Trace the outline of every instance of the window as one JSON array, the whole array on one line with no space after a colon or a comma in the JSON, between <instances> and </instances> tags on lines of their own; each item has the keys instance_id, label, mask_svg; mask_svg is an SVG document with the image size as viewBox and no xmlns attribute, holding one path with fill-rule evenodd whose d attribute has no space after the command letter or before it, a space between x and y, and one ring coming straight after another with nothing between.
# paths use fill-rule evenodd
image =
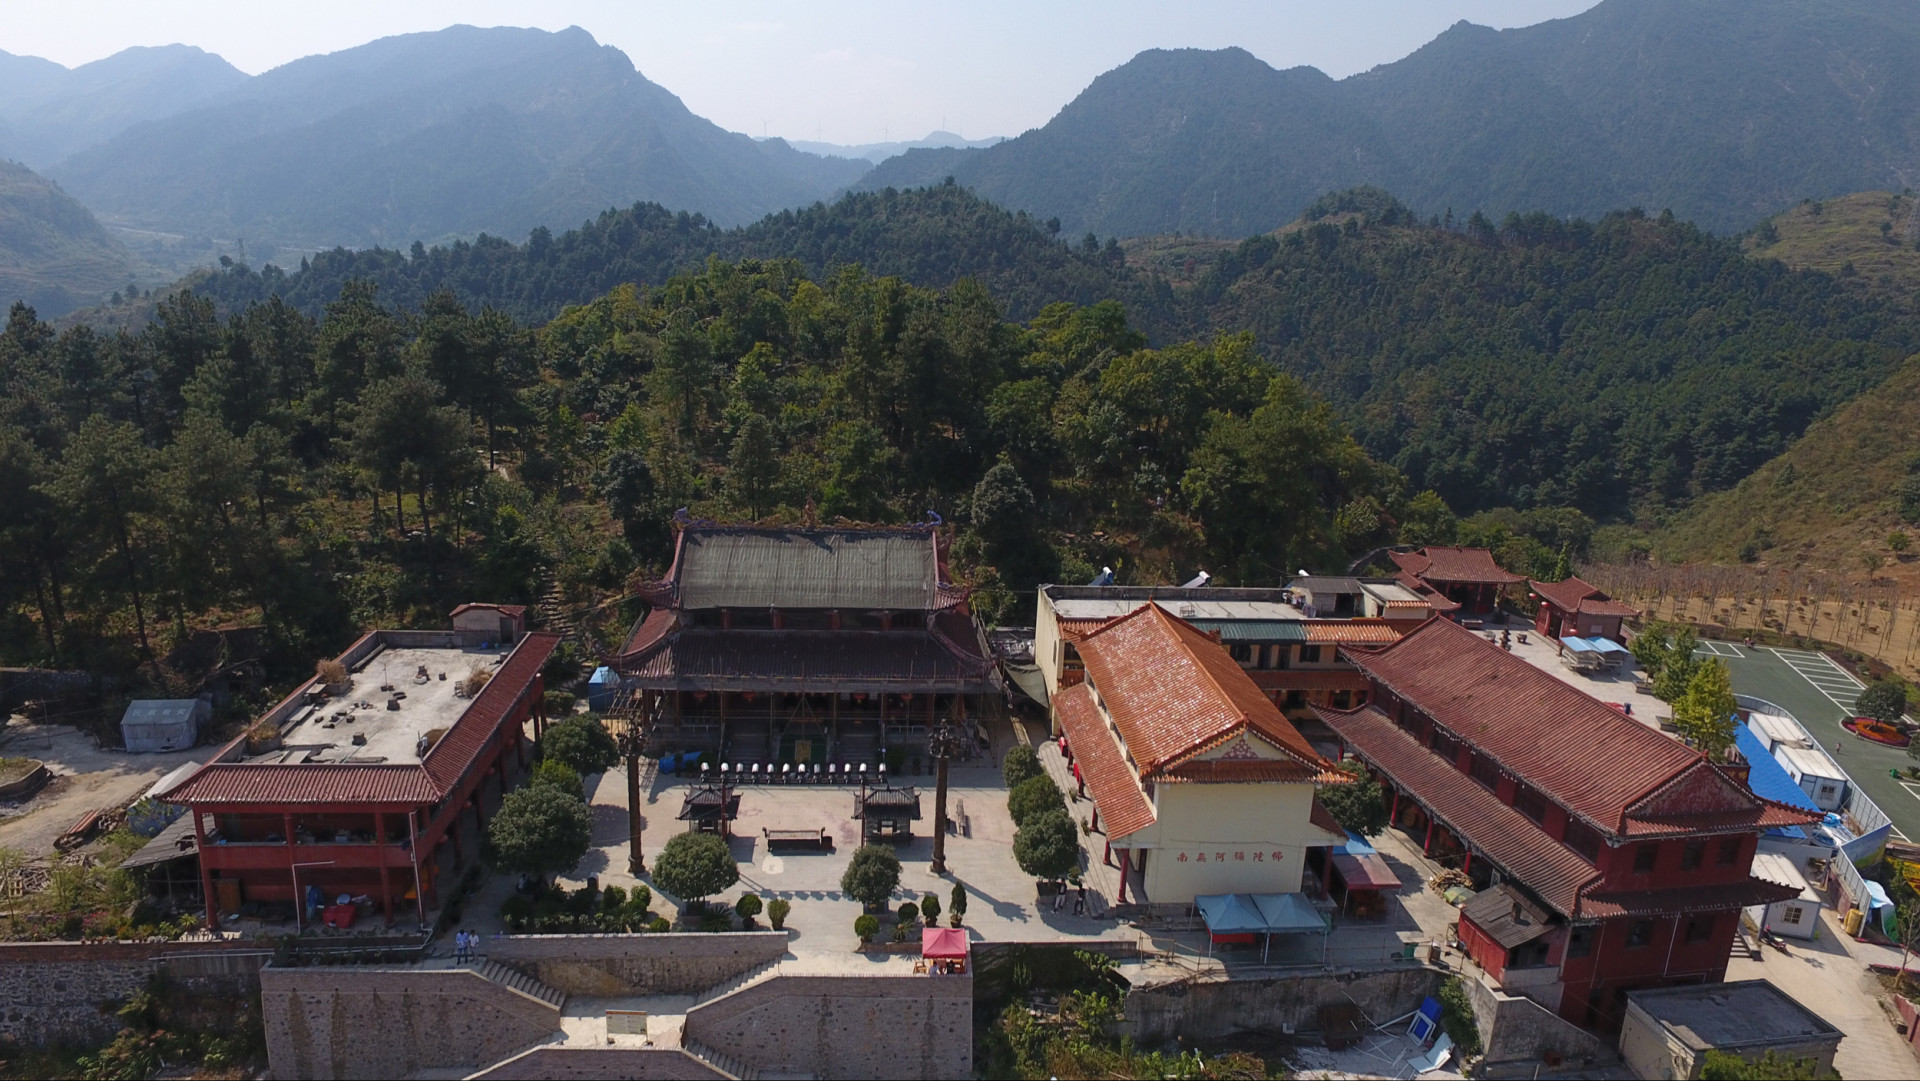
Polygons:
<instances>
[{"instance_id":1,"label":"window","mask_svg":"<svg viewBox=\"0 0 1920 1081\"><path fill-rule=\"evenodd\" d=\"M1459 749L1459 744L1457 740L1440 728L1436 727L1429 732L1428 746L1434 753L1450 762L1457 762Z\"/></svg>"},{"instance_id":2,"label":"window","mask_svg":"<svg viewBox=\"0 0 1920 1081\"><path fill-rule=\"evenodd\" d=\"M1710 939L1715 920L1710 917L1698 917L1689 919L1685 931L1685 942L1690 945L1703 943Z\"/></svg>"},{"instance_id":3,"label":"window","mask_svg":"<svg viewBox=\"0 0 1920 1081\"><path fill-rule=\"evenodd\" d=\"M1228 650L1232 659L1245 667L1255 664L1254 647L1246 643L1234 643L1228 646Z\"/></svg>"},{"instance_id":4,"label":"window","mask_svg":"<svg viewBox=\"0 0 1920 1081\"><path fill-rule=\"evenodd\" d=\"M1649 945L1652 936L1653 926L1653 920L1637 920L1630 924L1625 948L1641 948Z\"/></svg>"},{"instance_id":5,"label":"window","mask_svg":"<svg viewBox=\"0 0 1920 1081\"><path fill-rule=\"evenodd\" d=\"M1590 863L1596 863L1601 845L1600 835L1590 827L1581 822L1569 821L1565 832L1565 843Z\"/></svg>"},{"instance_id":6,"label":"window","mask_svg":"<svg viewBox=\"0 0 1920 1081\"><path fill-rule=\"evenodd\" d=\"M1501 771L1492 759L1484 755L1476 753L1472 757L1470 775L1477 781L1492 791L1497 789Z\"/></svg>"},{"instance_id":7,"label":"window","mask_svg":"<svg viewBox=\"0 0 1920 1081\"><path fill-rule=\"evenodd\" d=\"M1800 905L1785 905L1782 911L1783 922L1797 925L1803 922L1806 910Z\"/></svg>"},{"instance_id":8,"label":"window","mask_svg":"<svg viewBox=\"0 0 1920 1081\"><path fill-rule=\"evenodd\" d=\"M1346 710L1352 708L1352 692L1348 690L1339 690L1332 693L1332 708L1339 710Z\"/></svg>"},{"instance_id":9,"label":"window","mask_svg":"<svg viewBox=\"0 0 1920 1081\"><path fill-rule=\"evenodd\" d=\"M1742 840L1736 836L1723 839L1720 843L1717 858L1717 864L1721 866L1732 866L1736 864L1742 850Z\"/></svg>"},{"instance_id":10,"label":"window","mask_svg":"<svg viewBox=\"0 0 1920 1081\"><path fill-rule=\"evenodd\" d=\"M1634 855L1633 874L1651 874L1655 868L1657 859L1658 846L1654 844L1643 844L1637 848Z\"/></svg>"},{"instance_id":11,"label":"window","mask_svg":"<svg viewBox=\"0 0 1920 1081\"><path fill-rule=\"evenodd\" d=\"M1522 784L1516 790L1514 808L1536 823L1540 823L1544 820L1546 805L1544 798L1536 791Z\"/></svg>"},{"instance_id":12,"label":"window","mask_svg":"<svg viewBox=\"0 0 1920 1081\"><path fill-rule=\"evenodd\" d=\"M1318 645L1305 645L1300 647L1300 658L1302 664L1320 663L1322 647Z\"/></svg>"},{"instance_id":13,"label":"window","mask_svg":"<svg viewBox=\"0 0 1920 1081\"><path fill-rule=\"evenodd\" d=\"M1704 861L1706 846L1706 841L1692 841L1686 843L1683 849L1681 868L1684 871L1696 870L1701 867Z\"/></svg>"},{"instance_id":14,"label":"window","mask_svg":"<svg viewBox=\"0 0 1920 1081\"><path fill-rule=\"evenodd\" d=\"M1592 950L1592 927L1587 925L1573 927L1568 936L1566 957L1571 958L1581 958L1589 956Z\"/></svg>"},{"instance_id":15,"label":"window","mask_svg":"<svg viewBox=\"0 0 1920 1081\"><path fill-rule=\"evenodd\" d=\"M1285 698L1284 709L1304 709L1306 702L1306 698L1304 690L1287 690Z\"/></svg>"}]
</instances>

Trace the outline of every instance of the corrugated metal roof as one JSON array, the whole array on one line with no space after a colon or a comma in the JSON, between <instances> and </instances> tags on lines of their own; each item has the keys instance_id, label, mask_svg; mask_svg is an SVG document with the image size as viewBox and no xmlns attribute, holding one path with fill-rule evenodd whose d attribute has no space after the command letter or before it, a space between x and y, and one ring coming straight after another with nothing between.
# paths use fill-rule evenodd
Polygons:
<instances>
[{"instance_id":1,"label":"corrugated metal roof","mask_svg":"<svg viewBox=\"0 0 1920 1081\"><path fill-rule=\"evenodd\" d=\"M1624 833L1626 809L1704 760L1701 753L1642 724L1447 620L1430 620L1383 649L1351 652L1349 661L1552 800L1610 832Z\"/></svg>"},{"instance_id":2,"label":"corrugated metal roof","mask_svg":"<svg viewBox=\"0 0 1920 1081\"><path fill-rule=\"evenodd\" d=\"M1236 620L1192 619L1190 623L1206 633L1218 632L1222 641L1273 643L1296 643L1310 640L1303 620Z\"/></svg>"},{"instance_id":3,"label":"corrugated metal roof","mask_svg":"<svg viewBox=\"0 0 1920 1081\"><path fill-rule=\"evenodd\" d=\"M1156 819L1139 781L1095 703L1090 687L1080 684L1061 691L1054 701L1055 713L1075 755L1075 759L1101 817L1104 830L1109 840L1118 840L1135 833Z\"/></svg>"},{"instance_id":4,"label":"corrugated metal roof","mask_svg":"<svg viewBox=\"0 0 1920 1081\"><path fill-rule=\"evenodd\" d=\"M932 610L941 606L937 543L931 530L796 530L694 527L683 532L675 579L679 607L685 609L748 608Z\"/></svg>"},{"instance_id":5,"label":"corrugated metal roof","mask_svg":"<svg viewBox=\"0 0 1920 1081\"><path fill-rule=\"evenodd\" d=\"M1107 623L1076 641L1085 669L1144 777L1247 728L1301 762L1319 769L1327 764L1224 649L1198 629L1153 605L1144 605L1132 614Z\"/></svg>"},{"instance_id":6,"label":"corrugated metal roof","mask_svg":"<svg viewBox=\"0 0 1920 1081\"><path fill-rule=\"evenodd\" d=\"M1749 766L1748 785L1755 794L1763 798L1811 812L1818 812L1818 808L1773 756L1760 738L1745 725L1736 725L1735 730L1735 746Z\"/></svg>"}]
</instances>

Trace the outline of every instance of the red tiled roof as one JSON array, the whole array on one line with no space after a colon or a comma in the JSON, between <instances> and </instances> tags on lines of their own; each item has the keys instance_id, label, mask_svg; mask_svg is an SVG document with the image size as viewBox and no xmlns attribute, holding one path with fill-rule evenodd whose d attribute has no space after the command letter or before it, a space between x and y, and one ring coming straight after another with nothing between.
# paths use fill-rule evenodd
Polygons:
<instances>
[{"instance_id":1,"label":"red tiled roof","mask_svg":"<svg viewBox=\"0 0 1920 1081\"><path fill-rule=\"evenodd\" d=\"M1235 733L1250 730L1300 762L1320 771L1328 765L1221 645L1195 627L1149 602L1075 640L1087 674L1139 768L1140 777L1149 777L1177 761L1219 743Z\"/></svg>"},{"instance_id":2,"label":"red tiled roof","mask_svg":"<svg viewBox=\"0 0 1920 1081\"><path fill-rule=\"evenodd\" d=\"M1310 823L1332 834L1344 837L1345 829L1322 804L1317 797L1311 803L1309 819Z\"/></svg>"},{"instance_id":3,"label":"red tiled roof","mask_svg":"<svg viewBox=\"0 0 1920 1081\"><path fill-rule=\"evenodd\" d=\"M526 695L562 639L562 635L542 632L527 634L499 670L488 681L443 737L429 750L421 763L442 794L451 792L480 755L482 749L522 697Z\"/></svg>"},{"instance_id":4,"label":"red tiled roof","mask_svg":"<svg viewBox=\"0 0 1920 1081\"><path fill-rule=\"evenodd\" d=\"M1111 841L1126 837L1151 824L1156 818L1138 780L1102 716L1089 688L1083 683L1061 691L1053 700L1054 709L1102 820L1102 826Z\"/></svg>"},{"instance_id":5,"label":"red tiled roof","mask_svg":"<svg viewBox=\"0 0 1920 1081\"><path fill-rule=\"evenodd\" d=\"M1388 552L1390 558L1402 569L1429 582L1510 585L1524 581L1524 577L1504 570L1497 565L1489 549L1442 546L1428 546L1415 553Z\"/></svg>"},{"instance_id":6,"label":"red tiled roof","mask_svg":"<svg viewBox=\"0 0 1920 1081\"><path fill-rule=\"evenodd\" d=\"M449 615L450 619L468 611L481 609L494 610L513 616L523 616L527 610L526 606L520 605L504 605L488 603L464 603L456 607Z\"/></svg>"},{"instance_id":7,"label":"red tiled roof","mask_svg":"<svg viewBox=\"0 0 1920 1081\"><path fill-rule=\"evenodd\" d=\"M1360 758L1387 775L1476 851L1537 894L1549 906L1569 917L1578 914L1581 888L1600 879L1598 871L1574 852L1541 831L1535 823L1417 742L1375 707L1342 713L1316 708L1314 712L1338 734Z\"/></svg>"},{"instance_id":8,"label":"red tiled roof","mask_svg":"<svg viewBox=\"0 0 1920 1081\"><path fill-rule=\"evenodd\" d=\"M1405 570L1400 570L1393 576L1400 583L1420 595L1430 608L1437 613L1444 613L1458 610L1463 606L1440 593L1416 575Z\"/></svg>"},{"instance_id":9,"label":"red tiled roof","mask_svg":"<svg viewBox=\"0 0 1920 1081\"><path fill-rule=\"evenodd\" d=\"M195 804L292 804L309 803L400 804L414 806L438 800L443 795L419 765L359 765L343 763L212 763L198 771L163 795L168 802Z\"/></svg>"},{"instance_id":10,"label":"red tiled roof","mask_svg":"<svg viewBox=\"0 0 1920 1081\"><path fill-rule=\"evenodd\" d=\"M1384 649L1348 653L1352 664L1432 717L1439 724L1554 801L1612 834L1625 833L1627 809L1706 761L1700 753L1640 723L1451 622L1432 619ZM1724 802L1722 806L1700 805L1692 811L1739 810L1752 804Z\"/></svg>"},{"instance_id":11,"label":"red tiled roof","mask_svg":"<svg viewBox=\"0 0 1920 1081\"><path fill-rule=\"evenodd\" d=\"M1307 641L1311 643L1372 644L1387 644L1398 640L1405 632L1404 623L1391 622L1377 618L1358 618L1354 619L1316 619L1302 621Z\"/></svg>"},{"instance_id":12,"label":"red tiled roof","mask_svg":"<svg viewBox=\"0 0 1920 1081\"><path fill-rule=\"evenodd\" d=\"M1327 668L1323 669L1251 669L1247 674L1261 688L1267 690L1319 689L1361 691L1368 690L1371 684L1363 674L1352 670Z\"/></svg>"},{"instance_id":13,"label":"red tiled roof","mask_svg":"<svg viewBox=\"0 0 1920 1081\"><path fill-rule=\"evenodd\" d=\"M1167 768L1157 775L1158 780L1170 782L1217 783L1284 782L1343 783L1351 778L1333 769L1317 770L1292 759L1216 759L1190 759Z\"/></svg>"},{"instance_id":14,"label":"red tiled roof","mask_svg":"<svg viewBox=\"0 0 1920 1081\"><path fill-rule=\"evenodd\" d=\"M168 802L194 804L388 804L417 805L442 799L454 790L536 677L562 638L554 633L529 633L419 764L279 763L211 762L160 796Z\"/></svg>"},{"instance_id":15,"label":"red tiled roof","mask_svg":"<svg viewBox=\"0 0 1920 1081\"><path fill-rule=\"evenodd\" d=\"M1550 604L1564 612L1611 616L1638 617L1639 610L1609 597L1604 591L1576 577L1571 577L1558 583L1530 581L1531 588Z\"/></svg>"},{"instance_id":16,"label":"red tiled roof","mask_svg":"<svg viewBox=\"0 0 1920 1081\"><path fill-rule=\"evenodd\" d=\"M675 613L669 608L653 608L645 617L635 624L621 651L621 657L625 657L640 653L663 639L673 628L676 622Z\"/></svg>"}]
</instances>

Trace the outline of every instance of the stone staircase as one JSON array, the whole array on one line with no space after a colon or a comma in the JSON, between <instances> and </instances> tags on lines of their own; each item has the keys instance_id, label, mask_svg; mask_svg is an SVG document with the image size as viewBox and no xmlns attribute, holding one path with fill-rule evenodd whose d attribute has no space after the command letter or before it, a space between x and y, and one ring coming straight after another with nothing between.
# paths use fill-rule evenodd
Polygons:
<instances>
[{"instance_id":1,"label":"stone staircase","mask_svg":"<svg viewBox=\"0 0 1920 1081\"><path fill-rule=\"evenodd\" d=\"M759 1074L757 1070L739 1060L708 1047L691 1041L683 1041L682 1050L693 1057L726 1077L740 1081L757 1081Z\"/></svg>"},{"instance_id":2,"label":"stone staircase","mask_svg":"<svg viewBox=\"0 0 1920 1081\"><path fill-rule=\"evenodd\" d=\"M557 1010L562 1008L566 1000L566 994L503 964L491 961L481 961L466 967L477 975L510 991Z\"/></svg>"},{"instance_id":3,"label":"stone staircase","mask_svg":"<svg viewBox=\"0 0 1920 1081\"><path fill-rule=\"evenodd\" d=\"M782 964L782 960L775 960L744 972L724 983L717 985L703 993L688 1007L689 1011L742 991L750 986L770 980Z\"/></svg>"}]
</instances>

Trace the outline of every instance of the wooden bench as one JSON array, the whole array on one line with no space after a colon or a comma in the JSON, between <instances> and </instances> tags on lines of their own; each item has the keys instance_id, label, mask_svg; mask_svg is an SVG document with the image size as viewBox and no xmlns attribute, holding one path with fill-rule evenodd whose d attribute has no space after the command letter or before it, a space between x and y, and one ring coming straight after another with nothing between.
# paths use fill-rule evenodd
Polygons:
<instances>
[{"instance_id":1,"label":"wooden bench","mask_svg":"<svg viewBox=\"0 0 1920 1081\"><path fill-rule=\"evenodd\" d=\"M775 829L763 828L762 832L769 849L776 845L810 847L820 849L832 848L832 843L825 828L809 829Z\"/></svg>"}]
</instances>

